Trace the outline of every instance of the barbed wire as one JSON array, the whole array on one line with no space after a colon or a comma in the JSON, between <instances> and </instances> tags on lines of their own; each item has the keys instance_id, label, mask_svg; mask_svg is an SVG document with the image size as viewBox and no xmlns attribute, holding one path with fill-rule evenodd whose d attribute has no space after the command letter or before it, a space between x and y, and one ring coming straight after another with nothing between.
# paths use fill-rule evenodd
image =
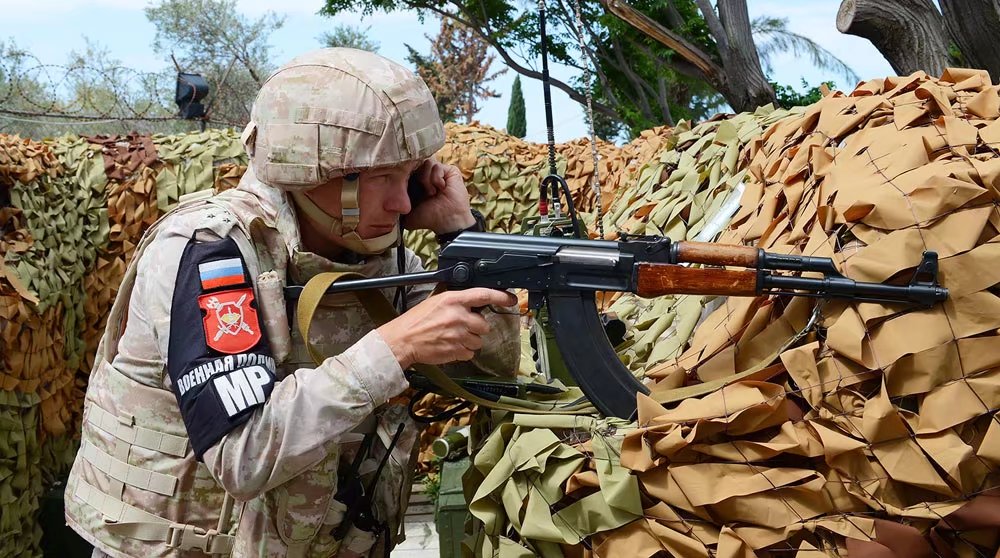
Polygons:
<instances>
[{"instance_id":1,"label":"barbed wire","mask_svg":"<svg viewBox=\"0 0 1000 558\"><path fill-rule=\"evenodd\" d=\"M0 119L37 125L118 124L133 126L137 123L160 124L185 121L179 114L174 102L176 74L170 69L159 72L145 72L119 65L107 66L86 64L82 61L65 65L44 63L32 54L0 46ZM219 126L241 127L244 123L228 119L207 117L204 122ZM207 103L220 95L219 87L226 89L226 84L211 84L210 96L202 101Z\"/></svg>"}]
</instances>

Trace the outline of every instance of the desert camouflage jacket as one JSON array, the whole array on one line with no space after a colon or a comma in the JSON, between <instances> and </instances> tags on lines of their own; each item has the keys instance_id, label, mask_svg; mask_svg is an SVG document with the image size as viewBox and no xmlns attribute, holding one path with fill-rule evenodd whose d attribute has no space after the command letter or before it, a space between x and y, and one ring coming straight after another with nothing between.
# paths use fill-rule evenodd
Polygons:
<instances>
[{"instance_id":1,"label":"desert camouflage jacket","mask_svg":"<svg viewBox=\"0 0 1000 558\"><path fill-rule=\"evenodd\" d=\"M375 330L376 325L351 294L325 296L310 329L311 344L329 357L317 366L308 354L296 328L290 326L281 292L283 282L302 284L322 271L351 271L373 276L397 273L393 251L351 264L333 262L301 250L295 217L283 194L258 182L249 170L238 188L204 201L190 202L157 224L144 240L120 290L97 359L86 398L82 443L67 488L67 522L100 550L114 556L197 556L205 551L240 556L363 556L377 554L402 539L402 518L409 495L419 429L408 417L404 392L409 386L394 356ZM190 328L208 332L210 322L171 324L179 267L193 235L208 242L231 238L239 248L254 297L266 355L235 358L227 370L224 358L192 370L175 387L167 368L171 337ZM193 415L182 416L183 390L246 363L274 373L269 393L229 386L237 401L250 407L239 424L202 452L200 462L187 438ZM406 425L378 482L376 512L390 526L387 537L353 529L341 543L331 536L346 508L334 498L338 470L352 461L365 432L377 440L359 474L370 475L400 423ZM463 367L474 373L513 375L518 367L517 316L491 313L492 330L477 358ZM411 306L430 294L431 285L411 288L407 296ZM406 251L406 272L423 270L418 257ZM229 514L226 492L237 502Z\"/></svg>"}]
</instances>

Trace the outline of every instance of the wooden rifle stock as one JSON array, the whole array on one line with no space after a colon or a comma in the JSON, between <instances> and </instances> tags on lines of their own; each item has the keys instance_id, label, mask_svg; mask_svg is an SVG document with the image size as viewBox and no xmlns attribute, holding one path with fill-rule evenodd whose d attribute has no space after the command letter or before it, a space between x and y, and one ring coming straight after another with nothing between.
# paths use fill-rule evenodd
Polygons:
<instances>
[{"instance_id":1,"label":"wooden rifle stock","mask_svg":"<svg viewBox=\"0 0 1000 558\"><path fill-rule=\"evenodd\" d=\"M709 268L694 268L670 264L660 264L642 263L637 265L636 294L645 298L674 294L753 296L757 294L757 271L746 271Z\"/></svg>"},{"instance_id":2,"label":"wooden rifle stock","mask_svg":"<svg viewBox=\"0 0 1000 558\"><path fill-rule=\"evenodd\" d=\"M757 268L759 248L743 246L690 241L681 241L674 244L677 256L677 263L689 263L722 266L736 266L750 268Z\"/></svg>"}]
</instances>

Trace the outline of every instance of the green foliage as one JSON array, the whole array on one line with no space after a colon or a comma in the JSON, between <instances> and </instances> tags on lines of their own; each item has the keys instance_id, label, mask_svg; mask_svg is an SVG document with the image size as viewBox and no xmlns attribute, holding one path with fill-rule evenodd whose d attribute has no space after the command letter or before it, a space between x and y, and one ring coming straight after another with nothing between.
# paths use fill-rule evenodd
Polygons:
<instances>
[{"instance_id":1,"label":"green foliage","mask_svg":"<svg viewBox=\"0 0 1000 558\"><path fill-rule=\"evenodd\" d=\"M342 47L351 48L373 52L377 52L379 48L379 43L369 38L368 33L370 30L370 26L364 29L346 24L339 24L331 32L326 32L319 37L319 41L326 47Z\"/></svg>"},{"instance_id":2,"label":"green foliage","mask_svg":"<svg viewBox=\"0 0 1000 558\"><path fill-rule=\"evenodd\" d=\"M283 26L284 18L269 12L254 21L239 13L236 0L164 0L145 8L146 17L157 28L153 43L154 50L170 59L175 57L182 70L201 73L213 88L205 102L212 104L210 118L241 127L249 120L250 108L260 85L274 67L271 62L269 38L271 33Z\"/></svg>"},{"instance_id":3,"label":"green foliage","mask_svg":"<svg viewBox=\"0 0 1000 558\"><path fill-rule=\"evenodd\" d=\"M793 32L787 29L788 19L784 18L761 16L752 21L751 28L756 40L759 56L765 71L770 73L772 59L776 54L789 52L794 55L807 57L816 68L829 72L839 74L849 82L855 83L859 81L858 75L845 63L833 54L808 37Z\"/></svg>"},{"instance_id":4,"label":"green foliage","mask_svg":"<svg viewBox=\"0 0 1000 558\"><path fill-rule=\"evenodd\" d=\"M85 134L123 134L133 131L144 133L175 133L192 130L191 122L167 120L176 113L173 98L174 72L143 74L125 67L103 47L87 39L83 52L71 51L62 65L52 64L43 72L38 71L42 62L12 42L0 46L0 132L36 139L52 138L70 132ZM39 81L38 77L48 77L48 81Z\"/></svg>"},{"instance_id":5,"label":"green foliage","mask_svg":"<svg viewBox=\"0 0 1000 558\"><path fill-rule=\"evenodd\" d=\"M424 492L427 496L434 509L437 509L437 504L440 497L441 481L440 468L441 470L441 460L435 459L432 463L432 470L427 473L423 483Z\"/></svg>"},{"instance_id":6,"label":"green foliage","mask_svg":"<svg viewBox=\"0 0 1000 558\"><path fill-rule=\"evenodd\" d=\"M519 76L516 76L512 88L511 95L511 99L508 111L507 128L507 133L512 136L519 138L524 138L526 134L526 126L525 103Z\"/></svg>"},{"instance_id":7,"label":"green foliage","mask_svg":"<svg viewBox=\"0 0 1000 558\"><path fill-rule=\"evenodd\" d=\"M585 23L583 32L588 54L581 52L577 33L572 3L549 3L546 23L550 64L562 64L581 71L585 64L597 64L595 75L605 76L591 84L595 102L604 107L614 107L613 117L606 112L595 120L602 132L615 135L616 130L626 129L635 134L644 129L683 118L701 119L711 115L704 111L714 103L698 101L718 98L717 94L705 84L680 75L667 63L674 53L606 11L598 1L581 1L582 18ZM374 12L413 9L423 17L430 15L450 17L470 25L499 52L525 69L538 69L540 64L539 20L535 2L515 3L499 0L326 0L322 13L332 15L342 12L369 14ZM657 20L666 21L669 12L679 14L674 31L711 54L717 51L694 0L638 0L631 5ZM578 80L568 84L582 94L584 84Z\"/></svg>"},{"instance_id":8,"label":"green foliage","mask_svg":"<svg viewBox=\"0 0 1000 558\"><path fill-rule=\"evenodd\" d=\"M790 108L796 106L807 106L819 101L822 97L821 86L810 87L805 79L801 79L802 92L797 92L793 87L770 82L774 89L779 103L782 108ZM834 81L827 81L821 83L831 90L836 87Z\"/></svg>"},{"instance_id":9,"label":"green foliage","mask_svg":"<svg viewBox=\"0 0 1000 558\"><path fill-rule=\"evenodd\" d=\"M626 131L631 137L644 129L685 119L696 121L709 117L724 106L725 101L717 87L696 76L702 75L691 63L656 40L642 33L610 12L597 0L580 0L582 29L578 28L574 2L546 2L548 45L551 65L562 64L582 74L585 68L592 68L594 81L588 84L579 77L564 83L554 80L553 87L573 90L572 94L581 104L586 89L590 89L595 105L595 127L610 138ZM540 68L539 17L536 2L515 3L503 0L325 0L321 13L332 15L342 12L369 14L377 11L414 10L422 17L429 15L451 18L473 28L493 46L510 66L522 75ZM629 0L629 5L685 41L725 71L717 39L705 18L705 12L717 18L711 3L704 0ZM753 20L751 30L764 66L778 53L789 52L806 57L816 66L841 75L850 82L858 78L845 64L809 38L789 31L786 18L766 17Z\"/></svg>"},{"instance_id":10,"label":"green foliage","mask_svg":"<svg viewBox=\"0 0 1000 558\"><path fill-rule=\"evenodd\" d=\"M407 61L413 65L416 72L419 75L427 82L433 83L443 81L439 75L440 70L434 63L430 56L421 54L410 45L403 43L408 50ZM437 91L433 94L442 121L446 123L456 121L456 116L454 109L457 100L454 94L446 91Z\"/></svg>"}]
</instances>

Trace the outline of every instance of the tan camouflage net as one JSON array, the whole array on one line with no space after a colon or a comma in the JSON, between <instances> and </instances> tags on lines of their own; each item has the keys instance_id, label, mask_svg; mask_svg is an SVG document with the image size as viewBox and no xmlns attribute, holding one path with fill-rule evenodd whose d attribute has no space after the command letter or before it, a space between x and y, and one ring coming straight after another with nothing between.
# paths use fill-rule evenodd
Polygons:
<instances>
[{"instance_id":1,"label":"tan camouflage net","mask_svg":"<svg viewBox=\"0 0 1000 558\"><path fill-rule=\"evenodd\" d=\"M4 263L0 276L0 334L4 348L0 353L0 541L0 556L39 555L42 532L35 519L43 492L40 462L39 417L40 399L37 393L46 363L56 363L64 353L60 322L56 322L55 308L47 312L55 327L44 328L35 309L38 299L14 268L30 251L34 243L23 211L13 207L1 207L0 212L1 239L0 250ZM6 197L15 183L57 178L64 171L50 146L11 136L0 136L0 192Z\"/></svg>"},{"instance_id":2,"label":"tan camouflage net","mask_svg":"<svg viewBox=\"0 0 1000 558\"><path fill-rule=\"evenodd\" d=\"M749 165L741 208L720 241L751 244L775 252L833 257L846 276L867 281L908 281L924 250L936 250L941 258L940 278L951 298L929 310L868 303L828 302L783 296L727 300L696 329L689 348L675 361L649 371L657 381L650 397L640 396L638 423L521 417L497 428L477 457L467 485L472 509L487 533L472 544L479 555L497 549L501 556L777 556L824 557L995 556L1000 538L1000 498L996 465L1000 460L1000 428L994 414L1000 403L1000 301L993 287L1000 281L1000 213L996 208L1000 178L1000 94L984 72L947 70L939 80L922 74L864 82L849 97L838 93L774 125L744 153ZM818 306L816 327L806 327Z\"/></svg>"},{"instance_id":3,"label":"tan camouflage net","mask_svg":"<svg viewBox=\"0 0 1000 558\"><path fill-rule=\"evenodd\" d=\"M38 421L39 399L37 395L0 390L0 542L0 556L20 557L25 556L40 556L41 528L35 520L43 493L43 472L40 463L40 444L38 438Z\"/></svg>"},{"instance_id":4,"label":"tan camouflage net","mask_svg":"<svg viewBox=\"0 0 1000 558\"><path fill-rule=\"evenodd\" d=\"M224 185L232 182L233 165L244 170L248 161L238 134L231 130L208 130L204 132L164 136L154 136L153 140L160 160L166 163L156 177L156 198L159 209L164 212L178 202L181 196L207 189L215 185L217 180ZM226 165L225 169L220 169L220 165Z\"/></svg>"},{"instance_id":5,"label":"tan camouflage net","mask_svg":"<svg viewBox=\"0 0 1000 558\"><path fill-rule=\"evenodd\" d=\"M615 193L615 199L604 219L608 238L617 238L619 233L666 236L676 241L685 240L713 241L727 224L737 208L746 170L739 160L740 152L747 143L760 136L769 125L802 110L774 110L771 106L729 117L719 117L690 129L690 123L682 122L674 130L675 135L656 152L647 154L641 167ZM616 349L624 363L636 373L676 355L686 344L711 297L689 296L644 299L631 294L614 294L604 298L606 309L630 325L626 341Z\"/></svg>"},{"instance_id":6,"label":"tan camouflage net","mask_svg":"<svg viewBox=\"0 0 1000 558\"><path fill-rule=\"evenodd\" d=\"M0 224L4 225L0 248L4 263L0 271L0 331L5 349L0 354L0 540L18 542L0 544L0 556L37 555L40 532L35 519L42 485L59 478L72 464L86 383L103 326L126 266L143 231L162 214L159 203L174 204L180 194L212 187L226 188L241 176L245 157L233 156L239 145L238 134L214 132L180 137L152 138L140 136L83 138L66 136L42 143L0 134L0 192L10 197L11 207L0 207ZM166 148L158 158L157 141ZM169 180L180 182L171 188Z\"/></svg>"},{"instance_id":7,"label":"tan camouflage net","mask_svg":"<svg viewBox=\"0 0 1000 558\"><path fill-rule=\"evenodd\" d=\"M446 127L446 144L436 156L440 161L454 165L461 170L471 197L473 207L485 214L488 231L520 234L524 218L538 214L539 181L549 174L548 149L545 144L530 143L507 135L490 127L449 123ZM597 145L599 158L598 174L602 192L602 208L606 213L615 190L630 183L638 166L669 141L671 129L662 127L647 131L634 141L621 148L600 140ZM595 168L589 141L581 139L556 145L557 170L567 183L579 212L592 214L582 216L592 236L596 236L592 213L596 211L596 196L592 184ZM408 246L428 262L433 262L437 246L431 234L407 232L405 237Z\"/></svg>"},{"instance_id":8,"label":"tan camouflage net","mask_svg":"<svg viewBox=\"0 0 1000 558\"><path fill-rule=\"evenodd\" d=\"M84 279L94 266L99 248L108 242L106 184L99 149L78 136L65 136L50 146L65 172L57 176L41 175L38 180L26 183L16 182L11 187L11 203L21 209L34 243L14 260L5 253L5 261L37 297L37 305L26 305L26 311L18 315L10 325L16 338L11 356L12 364L10 372L24 382L19 391L38 394L41 399L41 424L45 433L60 436L73 429L73 411L79 407L83 391L75 393L75 375L85 364L84 330L86 323Z\"/></svg>"}]
</instances>

